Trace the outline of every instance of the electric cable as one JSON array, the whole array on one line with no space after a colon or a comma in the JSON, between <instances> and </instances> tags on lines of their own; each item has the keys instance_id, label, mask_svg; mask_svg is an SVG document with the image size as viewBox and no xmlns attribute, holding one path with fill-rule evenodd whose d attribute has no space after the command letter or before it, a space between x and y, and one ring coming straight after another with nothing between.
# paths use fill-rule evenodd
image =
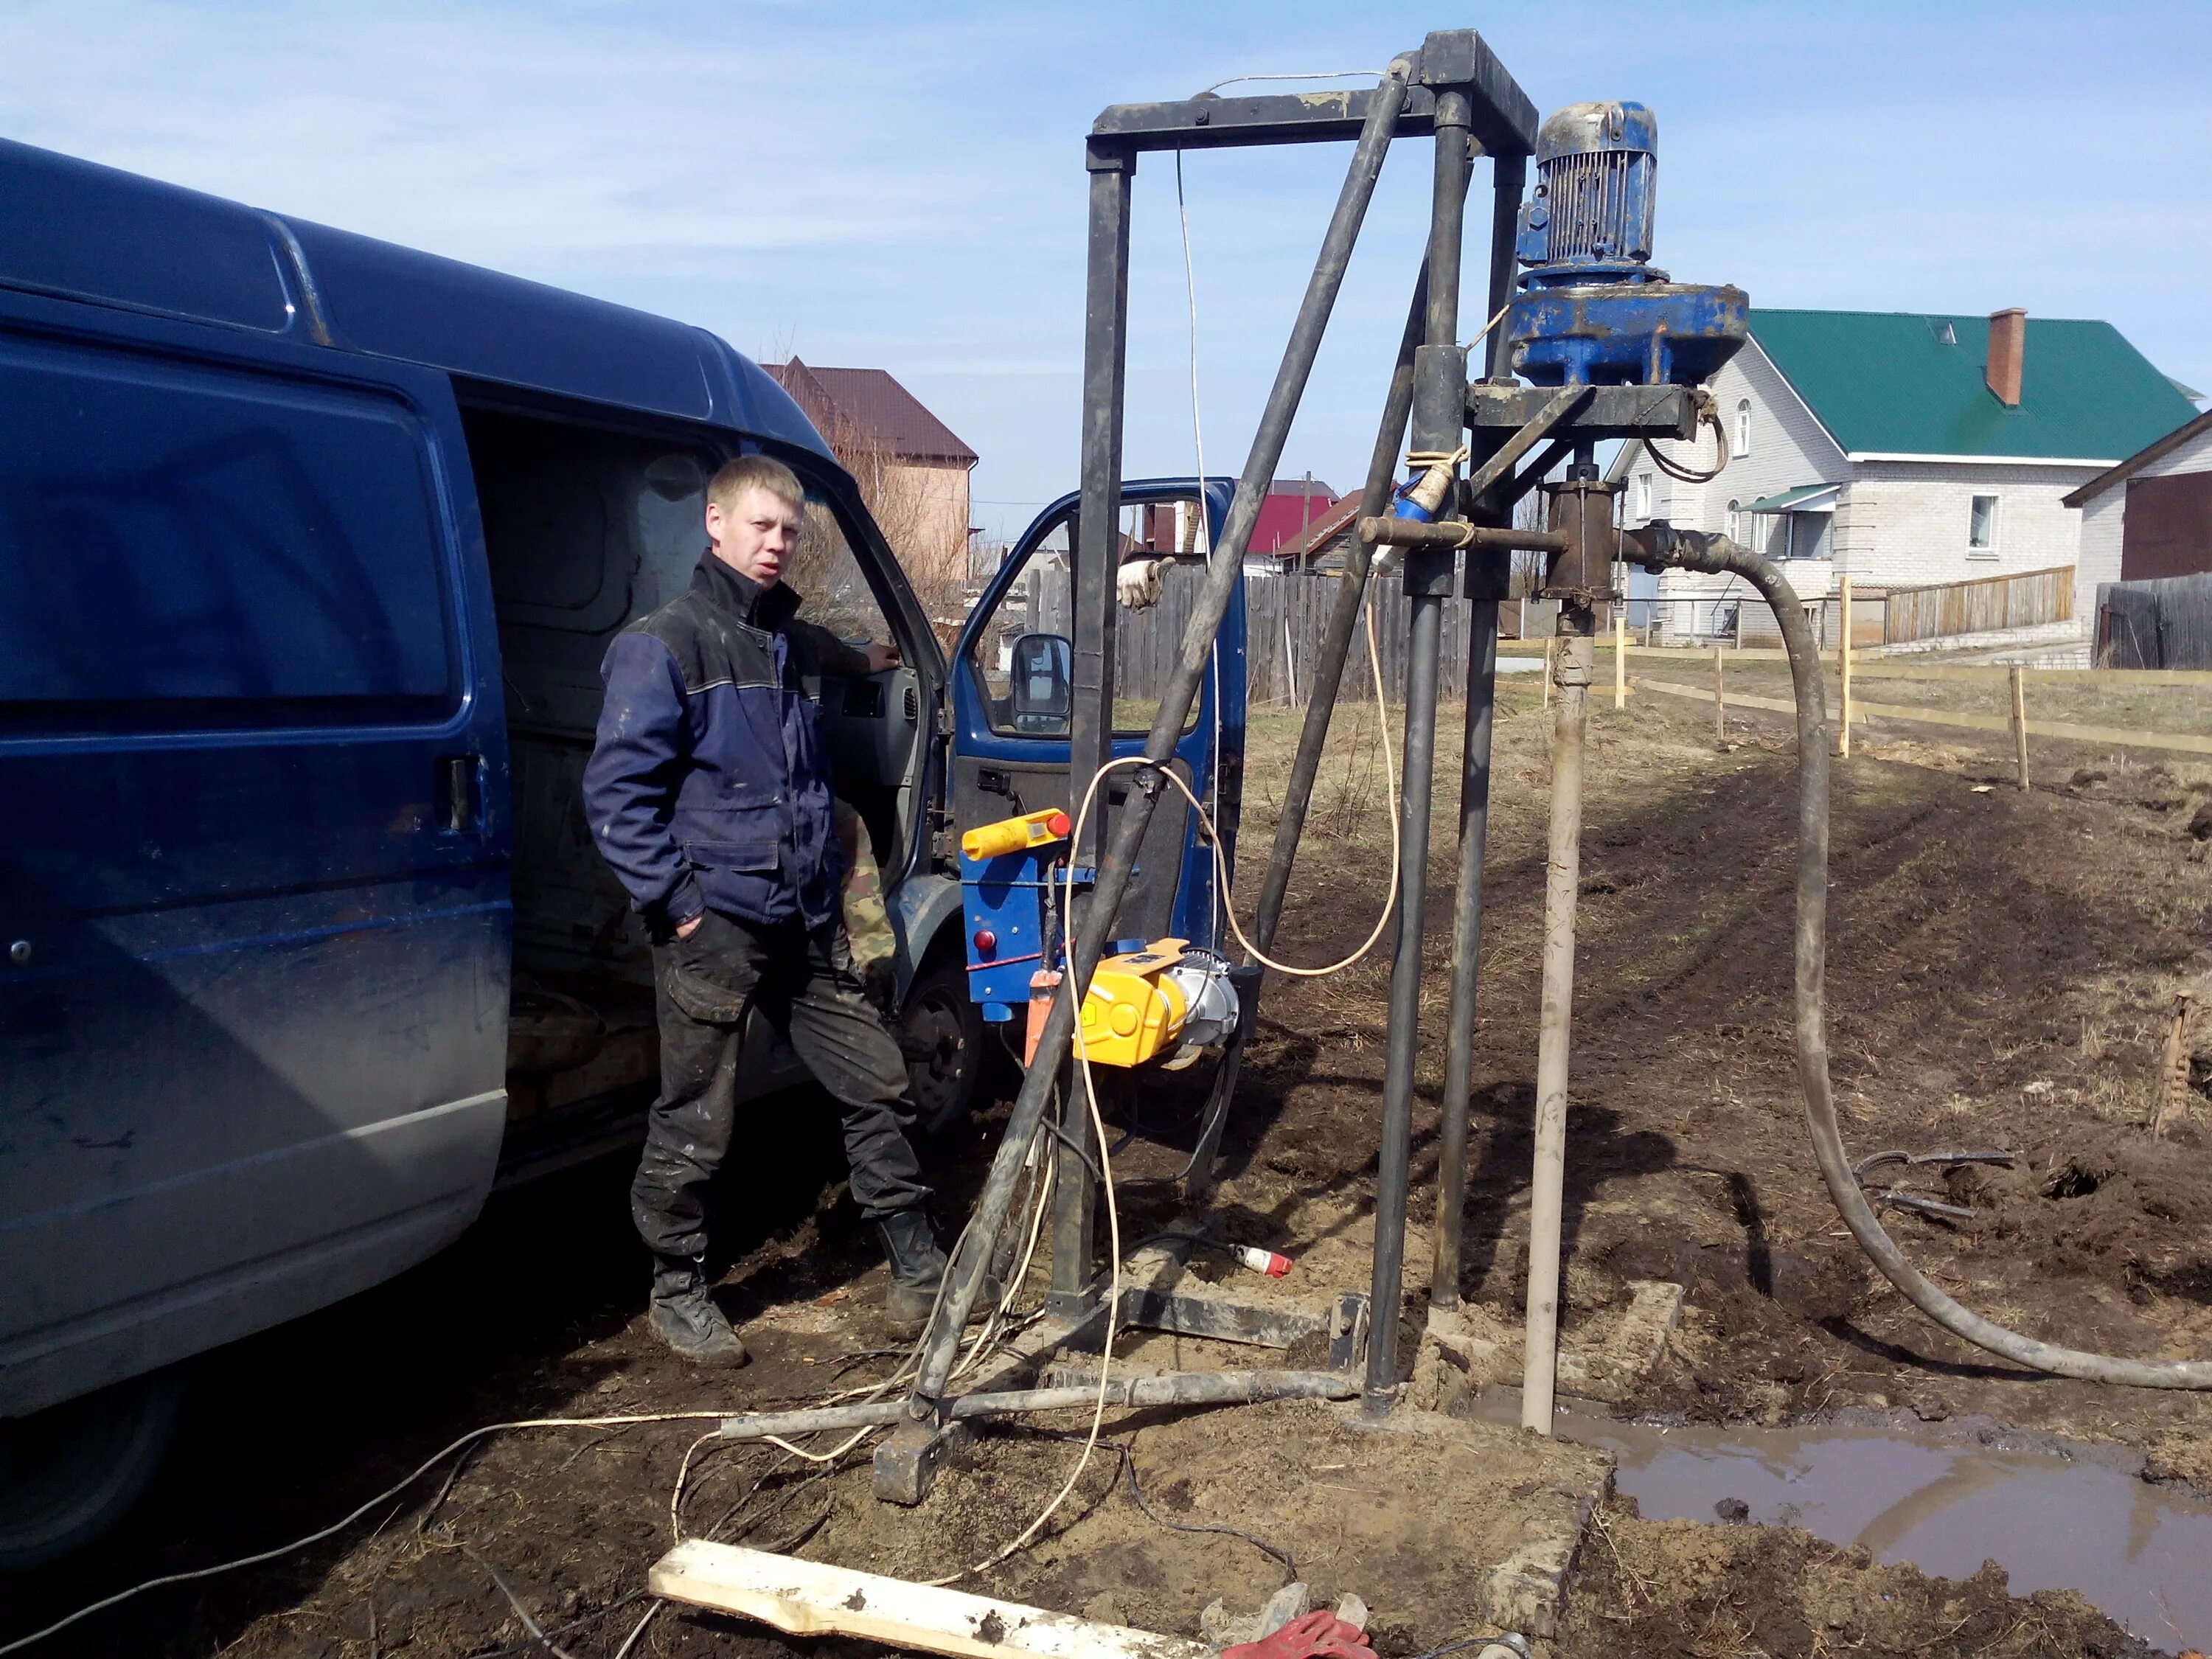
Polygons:
<instances>
[{"instance_id":1,"label":"electric cable","mask_svg":"<svg viewBox=\"0 0 2212 1659\"><path fill-rule=\"evenodd\" d=\"M650 1596L649 1590L634 1590L593 1613L582 1614L564 1623L544 1628L541 1632L506 1645L471 1655L471 1659L508 1659L511 1656L538 1650L550 1638L568 1634L586 1626L610 1618L621 1610Z\"/></svg>"},{"instance_id":2,"label":"electric cable","mask_svg":"<svg viewBox=\"0 0 2212 1659\"><path fill-rule=\"evenodd\" d=\"M285 1544L212 1565L158 1576L89 1604L37 1631L0 1644L0 1656L21 1651L94 1614L120 1604L155 1588L205 1579L283 1557L335 1536L437 1468L444 1461L494 1434L525 1430L579 1427L616 1427L652 1423L720 1419L730 1414L725 1410L624 1414L587 1418L546 1418L520 1419L479 1426L452 1442L399 1481L371 1498L337 1522Z\"/></svg>"},{"instance_id":3,"label":"electric cable","mask_svg":"<svg viewBox=\"0 0 2212 1659\"><path fill-rule=\"evenodd\" d=\"M1380 80L1389 71L1356 69L1340 71L1253 74L1231 77L1202 89L1195 97L1201 98L1216 92L1222 87L1255 82L1307 81L1353 78Z\"/></svg>"},{"instance_id":4,"label":"electric cable","mask_svg":"<svg viewBox=\"0 0 2212 1659\"><path fill-rule=\"evenodd\" d=\"M1830 793L1825 694L1817 647L1794 590L1776 566L1726 537L1678 532L1662 526L1650 550L1634 555L1638 562L1744 577L1765 599L1781 631L1793 679L1799 752L1799 847L1795 933L1796 1047L1810 1136L1823 1182L1854 1240L1893 1286L1942 1328L1974 1346L2037 1371L2136 1388L2212 1389L2212 1360L2137 1360L2044 1342L1990 1321L1960 1304L1923 1274L1887 1232L1856 1180L1837 1117L1825 1030L1825 981Z\"/></svg>"},{"instance_id":5,"label":"electric cable","mask_svg":"<svg viewBox=\"0 0 2212 1659\"><path fill-rule=\"evenodd\" d=\"M1717 478L1730 462L1731 449L1725 427L1710 391L1698 387L1692 394L1699 422L1711 425L1716 437L1717 458L1715 465L1708 471L1671 460L1657 449L1656 441L1646 438L1644 449L1660 470L1678 481L1691 483L1705 483Z\"/></svg>"},{"instance_id":6,"label":"electric cable","mask_svg":"<svg viewBox=\"0 0 2212 1659\"><path fill-rule=\"evenodd\" d=\"M1143 1515L1164 1529L1183 1533L1218 1534L1237 1538L1283 1565L1286 1583L1297 1581L1299 1573L1292 1553L1244 1529L1218 1522L1181 1522L1167 1517L1152 1508L1137 1478L1132 1445L1115 1441L1109 1446L1120 1455L1133 1499ZM1082 1437L1022 1424L1021 1431L1043 1437L1074 1442Z\"/></svg>"}]
</instances>

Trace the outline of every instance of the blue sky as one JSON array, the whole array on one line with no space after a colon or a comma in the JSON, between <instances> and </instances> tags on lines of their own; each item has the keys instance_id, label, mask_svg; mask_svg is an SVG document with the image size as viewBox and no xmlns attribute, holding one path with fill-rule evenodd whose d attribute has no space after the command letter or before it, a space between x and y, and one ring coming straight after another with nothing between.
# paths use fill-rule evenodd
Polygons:
<instances>
[{"instance_id":1,"label":"blue sky","mask_svg":"<svg viewBox=\"0 0 2212 1659\"><path fill-rule=\"evenodd\" d=\"M1737 283L1758 304L1978 313L2017 303L2035 315L2108 318L2167 374L2212 391L2212 6L1500 4L1462 11L1396 4L714 3L171 4L10 0L0 10L0 134L674 315L713 329L752 356L890 368L978 450L978 521L1006 534L1075 477L1084 237L1081 134L1106 103L1183 95L1239 73L1376 69L1433 27L1479 27L1541 111L1583 97L1637 97L1659 112L1658 262L1681 280ZM1305 146L1265 154L1195 154L1186 161L1209 467L1237 471L1349 151ZM1391 161L1282 471L1357 485L1419 246L1429 160L1409 143ZM1132 474L1191 468L1188 335L1171 159L1146 157L1136 182L1127 465Z\"/></svg>"}]
</instances>

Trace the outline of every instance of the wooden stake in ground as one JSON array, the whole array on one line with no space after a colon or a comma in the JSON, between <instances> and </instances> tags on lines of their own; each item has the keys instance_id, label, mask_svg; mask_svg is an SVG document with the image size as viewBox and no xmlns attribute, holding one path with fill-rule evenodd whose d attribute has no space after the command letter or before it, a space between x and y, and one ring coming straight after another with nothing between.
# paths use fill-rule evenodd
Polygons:
<instances>
[{"instance_id":1,"label":"wooden stake in ground","mask_svg":"<svg viewBox=\"0 0 2212 1659\"><path fill-rule=\"evenodd\" d=\"M1617 604L1614 607L1614 707L1617 711L1625 709L1626 691L1626 659L1627 653L1627 635L1626 606Z\"/></svg>"},{"instance_id":2,"label":"wooden stake in ground","mask_svg":"<svg viewBox=\"0 0 2212 1659\"><path fill-rule=\"evenodd\" d=\"M1557 641L1554 636L1546 638L1544 650L1543 695L1542 708L1549 710L1553 699L1553 682Z\"/></svg>"},{"instance_id":3,"label":"wooden stake in ground","mask_svg":"<svg viewBox=\"0 0 2212 1659\"><path fill-rule=\"evenodd\" d=\"M2012 727L2016 753L2019 789L2024 793L2030 788L2030 778L2024 696L2024 671L2021 664L2010 664L2009 679L2011 696Z\"/></svg>"},{"instance_id":4,"label":"wooden stake in ground","mask_svg":"<svg viewBox=\"0 0 2212 1659\"><path fill-rule=\"evenodd\" d=\"M1717 745L1725 745L1725 713L1723 653L1720 646L1717 644L1713 654L1715 714L1715 738Z\"/></svg>"},{"instance_id":5,"label":"wooden stake in ground","mask_svg":"<svg viewBox=\"0 0 2212 1659\"><path fill-rule=\"evenodd\" d=\"M1838 757L1848 757L1850 752L1852 707L1852 599L1850 577L1847 574L1840 576L1841 637L1839 642L1840 699L1841 716L1839 726Z\"/></svg>"},{"instance_id":6,"label":"wooden stake in ground","mask_svg":"<svg viewBox=\"0 0 2212 1659\"><path fill-rule=\"evenodd\" d=\"M2185 988L2176 994L2170 1030L2160 1073L2158 1097L2150 1124L2151 1139L2162 1139L2169 1117L2180 1113L2185 1104L2191 1054L2188 1040L2192 992Z\"/></svg>"}]
</instances>

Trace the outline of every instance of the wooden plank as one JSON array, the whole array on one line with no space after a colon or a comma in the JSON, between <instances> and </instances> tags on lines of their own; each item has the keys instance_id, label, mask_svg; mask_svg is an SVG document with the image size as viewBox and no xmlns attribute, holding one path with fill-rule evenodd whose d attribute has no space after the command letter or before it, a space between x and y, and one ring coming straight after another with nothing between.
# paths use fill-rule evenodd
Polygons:
<instances>
[{"instance_id":1,"label":"wooden plank","mask_svg":"<svg viewBox=\"0 0 2212 1659\"><path fill-rule=\"evenodd\" d=\"M2027 723L2029 736L2185 753L2212 754L2212 737L2132 730L2040 720ZM1873 703L1854 700L1854 715L1863 723L1869 717L2010 734L2013 728L2011 717ZM1632 682L1635 686L1664 695L1703 702L1715 701L1711 691L1638 678ZM1729 704L1792 714L1796 713L1794 702L1729 693Z\"/></svg>"},{"instance_id":2,"label":"wooden plank","mask_svg":"<svg viewBox=\"0 0 2212 1659\"><path fill-rule=\"evenodd\" d=\"M2142 687L2171 685L2212 687L2212 670L2124 669L2030 666L2028 672L2037 684ZM1996 684L2008 680L2008 664L1911 666L1909 659L1891 659L1873 663L1854 659L1854 678L1905 678Z\"/></svg>"},{"instance_id":3,"label":"wooden plank","mask_svg":"<svg viewBox=\"0 0 2212 1659\"><path fill-rule=\"evenodd\" d=\"M677 1544L649 1571L649 1588L656 1595L763 1622L795 1635L838 1634L877 1641L909 1650L984 1659L1211 1659L1212 1650L1203 1643L1093 1621L997 1599L694 1538Z\"/></svg>"}]
</instances>

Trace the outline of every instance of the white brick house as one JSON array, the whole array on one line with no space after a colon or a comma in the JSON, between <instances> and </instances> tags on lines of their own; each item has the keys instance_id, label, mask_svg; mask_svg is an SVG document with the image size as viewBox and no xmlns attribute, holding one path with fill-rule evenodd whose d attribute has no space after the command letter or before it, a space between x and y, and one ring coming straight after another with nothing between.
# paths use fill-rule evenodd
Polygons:
<instances>
[{"instance_id":1,"label":"white brick house","mask_svg":"<svg viewBox=\"0 0 2212 1659\"><path fill-rule=\"evenodd\" d=\"M1730 441L1727 466L1709 483L1674 479L1638 442L1624 446L1611 471L1623 483L1622 521L1634 526L1659 518L1685 527L1725 532L1779 560L1804 598L1832 592L1837 574L1848 572L1857 587L1917 586L2078 564L2081 514L2064 498L2139 448L2195 416L2194 405L2107 323L2029 319L2015 309L1984 318L1868 313L1753 310L1750 341L1710 386ZM1670 633L1711 633L1733 612L1736 596L1724 580L1670 572L1660 589L1662 621ZM1690 471L1709 471L1719 457L1711 433L1694 444L1662 445L1662 453ZM2076 617L2088 615L2094 586L2077 595Z\"/></svg>"}]
</instances>

